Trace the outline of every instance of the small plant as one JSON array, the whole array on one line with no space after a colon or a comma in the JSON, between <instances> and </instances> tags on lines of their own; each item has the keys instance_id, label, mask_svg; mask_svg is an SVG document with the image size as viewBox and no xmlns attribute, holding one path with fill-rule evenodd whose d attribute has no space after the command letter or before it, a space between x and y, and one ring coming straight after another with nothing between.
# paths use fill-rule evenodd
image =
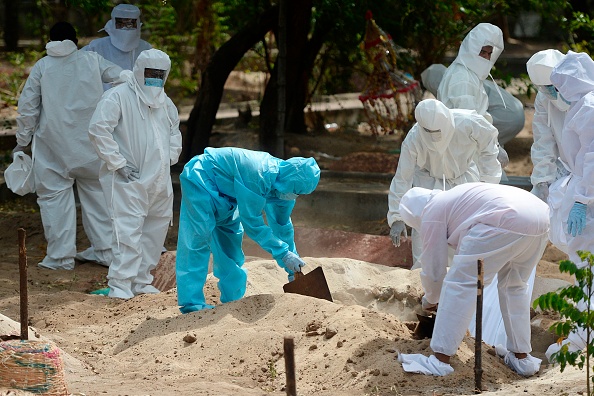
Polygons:
<instances>
[{"instance_id":1,"label":"small plant","mask_svg":"<svg viewBox=\"0 0 594 396\"><path fill-rule=\"evenodd\" d=\"M269 377L274 380L277 376L278 374L275 367L275 361L273 360L269 360L268 365L269 373Z\"/></svg>"},{"instance_id":2,"label":"small plant","mask_svg":"<svg viewBox=\"0 0 594 396\"><path fill-rule=\"evenodd\" d=\"M560 350L552 356L559 365L562 373L567 365L576 366L581 369L586 366L587 395L591 395L590 384L590 379L594 380L590 373L590 359L594 354L594 344L592 340L592 332L594 328L594 314L589 307L594 293L593 280L594 255L587 251L577 251L578 255L585 265L581 268L569 260L562 260L559 265L560 272L565 272L575 276L576 284L562 288L554 292L550 292L542 295L534 301L533 307L558 312L561 316L561 320L551 325L550 330L554 331L559 337L559 343L572 332L580 328L585 329L587 350L573 352L569 351L567 345L563 345ZM578 310L578 305L581 301L587 308L583 311Z\"/></svg>"}]
</instances>

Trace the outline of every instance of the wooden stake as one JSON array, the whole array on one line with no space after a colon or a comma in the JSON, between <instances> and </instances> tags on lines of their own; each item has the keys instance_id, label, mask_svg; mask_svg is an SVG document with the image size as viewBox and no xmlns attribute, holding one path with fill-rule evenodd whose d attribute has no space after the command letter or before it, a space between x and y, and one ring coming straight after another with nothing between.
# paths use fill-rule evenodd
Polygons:
<instances>
[{"instance_id":1,"label":"wooden stake","mask_svg":"<svg viewBox=\"0 0 594 396\"><path fill-rule=\"evenodd\" d=\"M28 286L26 246L25 245L26 231L22 228L18 228L19 258L20 289L20 316L21 340L28 340Z\"/></svg>"},{"instance_id":2,"label":"wooden stake","mask_svg":"<svg viewBox=\"0 0 594 396\"><path fill-rule=\"evenodd\" d=\"M294 350L294 339L290 336L286 336L284 339L284 353L286 376L286 392L287 396L297 396L296 389L295 369Z\"/></svg>"},{"instance_id":3,"label":"wooden stake","mask_svg":"<svg viewBox=\"0 0 594 396\"><path fill-rule=\"evenodd\" d=\"M477 280L477 293L476 316L475 343L475 393L482 393L482 357L481 353L482 335L483 292L483 280L484 276L483 263L482 259L477 260L477 271L478 275Z\"/></svg>"}]
</instances>

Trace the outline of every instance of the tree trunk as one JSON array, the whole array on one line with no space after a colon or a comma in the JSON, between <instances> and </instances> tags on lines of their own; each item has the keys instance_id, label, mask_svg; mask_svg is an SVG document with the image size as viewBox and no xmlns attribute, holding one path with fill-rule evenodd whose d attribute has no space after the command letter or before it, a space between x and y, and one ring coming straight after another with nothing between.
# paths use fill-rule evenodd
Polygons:
<instances>
[{"instance_id":1,"label":"tree trunk","mask_svg":"<svg viewBox=\"0 0 594 396\"><path fill-rule=\"evenodd\" d=\"M297 111L301 112L303 118L303 111L304 101L297 98L298 93L303 91L305 62L303 56L307 53L308 35L310 27L313 0L294 0L287 3L287 15L291 15L287 21L286 88L286 113L285 130L295 133L302 133L306 130L304 120L300 123L289 122L293 117L293 106L297 106ZM262 150L269 151L274 150L278 106L277 85L277 72L276 67L271 74L270 82L267 84L260 109L260 142ZM307 88L307 77L305 77L305 91ZM286 129L289 124L294 129Z\"/></svg>"},{"instance_id":2,"label":"tree trunk","mask_svg":"<svg viewBox=\"0 0 594 396\"><path fill-rule=\"evenodd\" d=\"M187 124L187 129L182 156L183 161L187 162L194 156L202 153L208 145L213 126L216 120L216 116L223 93L224 85L229 75L246 52L262 39L267 32L275 28L278 22L278 6L273 6L260 15L258 19L250 23L238 32L215 52L201 77L202 84Z\"/></svg>"},{"instance_id":3,"label":"tree trunk","mask_svg":"<svg viewBox=\"0 0 594 396\"><path fill-rule=\"evenodd\" d=\"M5 51L16 51L18 47L19 31L18 13L19 3L18 1L10 0L4 0L4 14L5 26L3 31L4 33Z\"/></svg>"}]
</instances>

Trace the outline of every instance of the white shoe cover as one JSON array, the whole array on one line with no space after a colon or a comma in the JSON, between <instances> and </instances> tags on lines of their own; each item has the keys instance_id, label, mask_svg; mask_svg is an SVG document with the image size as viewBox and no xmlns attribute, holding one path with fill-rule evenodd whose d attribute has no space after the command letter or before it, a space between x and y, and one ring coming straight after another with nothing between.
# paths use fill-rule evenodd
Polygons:
<instances>
[{"instance_id":1,"label":"white shoe cover","mask_svg":"<svg viewBox=\"0 0 594 396\"><path fill-rule=\"evenodd\" d=\"M455 372L451 365L440 361L433 355L427 357L420 354L404 354L398 353L398 360L402 365L404 371L408 372L426 374L424 375L444 376Z\"/></svg>"},{"instance_id":2,"label":"white shoe cover","mask_svg":"<svg viewBox=\"0 0 594 396\"><path fill-rule=\"evenodd\" d=\"M70 258L64 259L52 259L47 256L38 264L39 267L53 270L63 269L61 270L73 270L75 266L74 259Z\"/></svg>"},{"instance_id":3,"label":"white shoe cover","mask_svg":"<svg viewBox=\"0 0 594 396\"><path fill-rule=\"evenodd\" d=\"M141 284L133 284L132 289L134 295L145 294L159 294L160 290L155 287L151 285Z\"/></svg>"},{"instance_id":4,"label":"white shoe cover","mask_svg":"<svg viewBox=\"0 0 594 396\"><path fill-rule=\"evenodd\" d=\"M555 343L550 345L547 350L546 349L545 355L550 363L552 364L556 362L554 358L552 358L552 355L560 350L563 345L569 344L568 347L568 351L573 352L575 352L579 350L579 349L572 344L568 339L564 339L561 344Z\"/></svg>"},{"instance_id":5,"label":"white shoe cover","mask_svg":"<svg viewBox=\"0 0 594 396\"><path fill-rule=\"evenodd\" d=\"M108 267L110 266L111 249L101 250L97 251L92 246L87 249L83 251L76 254L75 259L85 263L90 261L95 262L103 266Z\"/></svg>"},{"instance_id":6,"label":"white shoe cover","mask_svg":"<svg viewBox=\"0 0 594 396\"><path fill-rule=\"evenodd\" d=\"M519 374L523 376L527 377L531 376L535 374L539 371L542 360L534 357L528 354L526 358L520 359L516 358L514 353L509 351L501 345L497 345L495 349L498 356L504 358L504 363L514 371Z\"/></svg>"},{"instance_id":7,"label":"white shoe cover","mask_svg":"<svg viewBox=\"0 0 594 396\"><path fill-rule=\"evenodd\" d=\"M131 290L131 280L109 279L108 281L108 285L110 289L109 294L108 292L108 297L124 299L130 299L134 297L134 295Z\"/></svg>"}]
</instances>

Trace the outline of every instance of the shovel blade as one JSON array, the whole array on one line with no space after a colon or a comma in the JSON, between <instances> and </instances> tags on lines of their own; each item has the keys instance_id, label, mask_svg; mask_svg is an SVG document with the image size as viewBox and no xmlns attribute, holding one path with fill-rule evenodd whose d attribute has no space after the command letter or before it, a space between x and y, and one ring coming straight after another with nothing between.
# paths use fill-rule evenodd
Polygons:
<instances>
[{"instance_id":1,"label":"shovel blade","mask_svg":"<svg viewBox=\"0 0 594 396\"><path fill-rule=\"evenodd\" d=\"M303 295L326 300L333 302L333 301L325 276L321 267L317 267L316 269L306 274L299 276L295 280L284 285L283 289L285 293L291 293Z\"/></svg>"},{"instance_id":2,"label":"shovel blade","mask_svg":"<svg viewBox=\"0 0 594 396\"><path fill-rule=\"evenodd\" d=\"M413 338L418 339L432 338L435 322L435 315L426 316L418 314L417 313L417 317L419 321L413 333Z\"/></svg>"}]
</instances>

